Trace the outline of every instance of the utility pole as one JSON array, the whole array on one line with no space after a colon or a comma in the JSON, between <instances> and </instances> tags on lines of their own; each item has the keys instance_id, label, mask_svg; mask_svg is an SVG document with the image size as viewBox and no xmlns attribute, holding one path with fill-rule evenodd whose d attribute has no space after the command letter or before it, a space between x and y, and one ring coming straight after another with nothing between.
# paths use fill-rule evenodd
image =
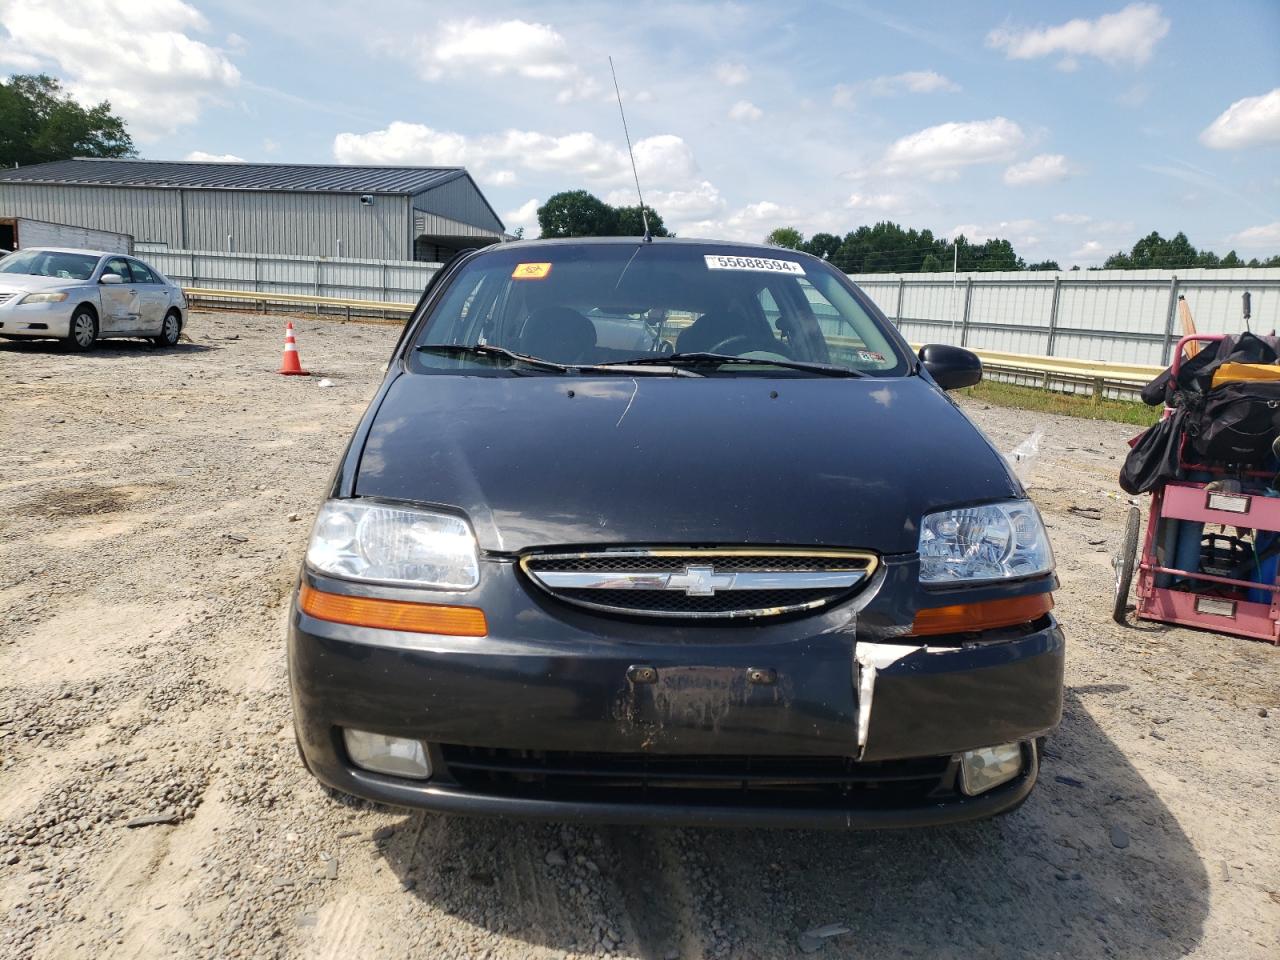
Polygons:
<instances>
[{"instance_id":1,"label":"utility pole","mask_svg":"<svg viewBox=\"0 0 1280 960\"><path fill-rule=\"evenodd\" d=\"M953 340L956 321L956 301L958 266L958 238L953 243L953 283L952 287L950 311L952 319Z\"/></svg>"}]
</instances>

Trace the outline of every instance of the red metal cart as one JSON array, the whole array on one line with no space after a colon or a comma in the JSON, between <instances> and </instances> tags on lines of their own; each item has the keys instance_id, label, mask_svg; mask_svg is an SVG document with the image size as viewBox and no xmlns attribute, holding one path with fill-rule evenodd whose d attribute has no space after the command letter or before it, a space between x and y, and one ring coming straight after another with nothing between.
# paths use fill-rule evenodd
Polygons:
<instances>
[{"instance_id":1,"label":"red metal cart","mask_svg":"<svg viewBox=\"0 0 1280 960\"><path fill-rule=\"evenodd\" d=\"M1190 449L1184 441L1179 456L1182 476L1196 478L1169 482L1152 494L1146 533L1138 556L1140 508L1131 507L1120 549L1112 559L1116 574L1113 619L1124 625L1133 574L1137 569L1136 614L1139 619L1186 625L1280 644L1280 587L1274 563L1248 562L1260 555L1259 542L1280 534L1280 499L1274 486L1277 474L1270 471L1248 471L1220 464L1189 462ZM1197 334L1181 338L1175 352L1172 373L1176 379L1185 345L1197 341L1217 341L1223 335ZM1186 569L1188 537L1194 538L1195 569ZM1254 579L1225 575L1227 571L1238 573L1244 564ZM1183 556L1183 568L1175 564L1175 555ZM1221 526L1223 533L1207 532L1214 525Z\"/></svg>"}]
</instances>

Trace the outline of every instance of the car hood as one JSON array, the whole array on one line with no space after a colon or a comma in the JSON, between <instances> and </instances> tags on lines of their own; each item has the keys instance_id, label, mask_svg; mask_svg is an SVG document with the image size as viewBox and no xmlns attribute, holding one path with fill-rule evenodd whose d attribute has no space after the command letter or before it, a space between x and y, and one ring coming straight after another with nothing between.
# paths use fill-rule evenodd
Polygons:
<instances>
[{"instance_id":1,"label":"car hood","mask_svg":"<svg viewBox=\"0 0 1280 960\"><path fill-rule=\"evenodd\" d=\"M88 281L81 281L70 279L22 274L0 274L0 291L9 292L37 292L50 290L67 289L74 287L88 285Z\"/></svg>"},{"instance_id":2,"label":"car hood","mask_svg":"<svg viewBox=\"0 0 1280 960\"><path fill-rule=\"evenodd\" d=\"M483 549L508 552L548 546L641 544L838 546L901 554L917 549L919 517L938 508L1023 495L1002 457L947 397L919 376L893 379L710 377L510 377L404 374L392 382L372 422L356 475L355 495L453 506L468 513Z\"/></svg>"}]
</instances>

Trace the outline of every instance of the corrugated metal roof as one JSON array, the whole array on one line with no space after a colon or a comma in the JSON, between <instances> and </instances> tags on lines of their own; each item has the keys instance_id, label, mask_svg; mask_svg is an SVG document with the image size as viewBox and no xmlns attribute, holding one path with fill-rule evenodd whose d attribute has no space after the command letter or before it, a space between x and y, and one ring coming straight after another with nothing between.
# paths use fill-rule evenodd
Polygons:
<instances>
[{"instance_id":1,"label":"corrugated metal roof","mask_svg":"<svg viewBox=\"0 0 1280 960\"><path fill-rule=\"evenodd\" d=\"M415 167L241 163L235 162L187 162L101 159L75 159L0 170L0 181L18 183L67 184L204 189L269 190L415 195L466 174L462 167Z\"/></svg>"}]
</instances>

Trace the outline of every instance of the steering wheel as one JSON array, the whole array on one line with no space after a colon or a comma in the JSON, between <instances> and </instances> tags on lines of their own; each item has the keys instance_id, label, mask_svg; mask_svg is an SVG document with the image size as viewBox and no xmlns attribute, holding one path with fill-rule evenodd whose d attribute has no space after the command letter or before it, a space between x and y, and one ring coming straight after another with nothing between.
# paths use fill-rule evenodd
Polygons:
<instances>
[{"instance_id":1,"label":"steering wheel","mask_svg":"<svg viewBox=\"0 0 1280 960\"><path fill-rule=\"evenodd\" d=\"M733 347L750 347L756 338L748 334L741 334L729 337L711 346L707 351L711 353L739 355L733 352Z\"/></svg>"}]
</instances>

